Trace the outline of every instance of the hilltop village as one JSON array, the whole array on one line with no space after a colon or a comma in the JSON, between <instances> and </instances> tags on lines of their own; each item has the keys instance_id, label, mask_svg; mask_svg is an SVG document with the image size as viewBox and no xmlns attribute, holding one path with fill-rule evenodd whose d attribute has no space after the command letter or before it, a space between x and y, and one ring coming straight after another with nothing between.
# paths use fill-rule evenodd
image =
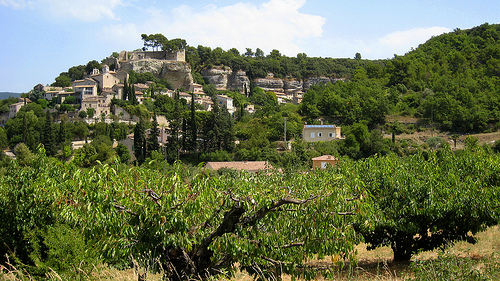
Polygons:
<instances>
[{"instance_id":1,"label":"hilltop village","mask_svg":"<svg viewBox=\"0 0 500 281\"><path fill-rule=\"evenodd\" d=\"M57 151L50 154L61 153L67 145L74 150L92 142L96 151L99 138L127 146L132 159L122 160L128 163L138 157L138 164L161 155L171 163L180 160L195 164L211 161L269 161L281 167L311 167L313 158L324 156L346 156L357 159L386 154L411 155L421 150L449 147L462 148L473 142L467 137L474 133L490 133L491 137L480 142L494 146L500 124L498 112L498 54L497 49L498 25L485 25L469 30L458 30L432 39L404 56L397 56L389 60L365 60L357 52L353 58L340 59L308 57L305 53L290 58L273 49L267 56L259 48L241 53L234 48L226 51L202 46L191 47L182 39L167 40L162 34L143 35L144 49L115 53L101 61L72 67L55 78L56 82L49 86L37 85L20 99L0 103L1 122L7 144L11 149L23 142L32 152L40 144L53 144L51 133L44 135L45 127L58 132ZM111 159L115 153L109 152L98 157L101 162Z\"/></svg>"},{"instance_id":2,"label":"hilltop village","mask_svg":"<svg viewBox=\"0 0 500 281\"><path fill-rule=\"evenodd\" d=\"M74 104L78 109L76 113L93 109L93 116L108 117L112 114L120 116L120 120L129 121L137 121L138 117L131 116L121 108L112 108L112 99L122 99L125 81L129 81L129 71L135 71L141 73L150 72L171 82L174 89L164 89L152 93L150 89L155 89L153 81L133 84L138 103L142 104L144 100L155 95L166 95L172 98L175 91L179 91L179 97L190 103L193 92L194 96L194 102L200 105L202 110L211 111L214 101L203 92L203 86L194 82L190 66L185 60L185 50L178 51L122 51L118 57L109 57L105 59L101 69L94 69L82 79L73 81L70 87L45 86L41 84L35 86L34 91L43 92L43 96L48 102L56 98L61 105L69 97L74 97ZM273 77L273 73L268 73L267 78L258 78L253 81L253 85L267 91L271 91L276 95L276 99L279 104L291 103L300 105L305 91L315 84L324 84L341 80L345 82L345 78L312 77L304 81L296 79L286 80ZM248 97L250 89L250 80L244 71L233 72L229 67L220 66L202 71L203 78L209 83L214 85L218 91L224 91L231 90L243 93ZM225 107L232 115L236 110L232 97L221 94L216 96L216 102ZM9 113L0 117L1 124L5 124L6 120L15 117L21 106L30 101L23 100L10 106ZM253 113L255 109L254 105L248 104L243 110Z\"/></svg>"},{"instance_id":3,"label":"hilltop village","mask_svg":"<svg viewBox=\"0 0 500 281\"><path fill-rule=\"evenodd\" d=\"M186 106L193 103L197 111L211 112L215 103L229 113L234 119L246 112L253 115L256 104L236 102L229 96L223 93L234 91L248 97L252 83L253 88L259 88L273 99L277 106L289 103L296 105L301 103L304 92L313 85L330 83L346 79L333 79L325 77L314 77L304 80L275 78L271 72L264 78L256 78L251 82L244 71L233 72L229 67L217 66L201 71L203 78L216 94L208 95L204 92L204 86L194 82L190 65L186 62L184 49L175 51L124 51L102 60L101 69L95 68L81 79L75 80L67 87L36 85L29 94L37 93L48 102L55 105L47 111L56 113L56 120L63 112L70 120L82 120L91 125L100 121L110 124L115 122L124 123L130 126L136 125L143 117L150 123L155 119L159 130L158 141L160 146L165 146L172 135L169 118L162 114L148 115L138 113L122 102L128 101L140 105L148 102L153 104L159 96L181 99ZM339 125L308 125L304 123L302 130L302 140L307 142L328 141L342 138ZM10 119L15 118L22 107L32 102L28 95L9 105L9 111L1 114L0 121L3 126ZM151 81L144 81L144 83L127 83L130 79L130 72L150 74L169 82L168 88ZM136 160L134 153L134 134L130 133L125 140L119 141L127 146L132 160ZM79 149L88 141L84 140L73 140L71 149ZM296 137L299 130L295 127L295 131L289 131ZM286 142L286 126L283 133ZM150 128L145 132L150 135ZM269 165L266 161L263 165Z\"/></svg>"}]
</instances>

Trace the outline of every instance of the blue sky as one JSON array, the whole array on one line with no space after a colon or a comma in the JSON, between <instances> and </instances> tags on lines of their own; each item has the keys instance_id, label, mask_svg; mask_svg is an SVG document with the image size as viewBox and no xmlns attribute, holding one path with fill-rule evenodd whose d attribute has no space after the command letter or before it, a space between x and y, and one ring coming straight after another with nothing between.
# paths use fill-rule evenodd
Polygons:
<instances>
[{"instance_id":1,"label":"blue sky","mask_svg":"<svg viewBox=\"0 0 500 281\"><path fill-rule=\"evenodd\" d=\"M192 46L222 47L225 51L234 47L244 52L246 48L260 48L267 54L275 48L288 57L304 52L311 57L353 57L357 51L366 59L382 59L404 54L435 35L451 31L456 28L467 29L487 22L491 24L500 22L500 0L478 0L472 1L452 0L378 0L341 1L333 0L243 0L239 1L219 0L204 1L192 0L177 1L143 0L0 0L0 36L2 40L0 56L0 91L27 92L38 83L51 84L58 75L73 66L83 64L95 59L99 61L115 51L139 49L143 46L140 34L161 33L170 39L183 38Z\"/></svg>"}]
</instances>

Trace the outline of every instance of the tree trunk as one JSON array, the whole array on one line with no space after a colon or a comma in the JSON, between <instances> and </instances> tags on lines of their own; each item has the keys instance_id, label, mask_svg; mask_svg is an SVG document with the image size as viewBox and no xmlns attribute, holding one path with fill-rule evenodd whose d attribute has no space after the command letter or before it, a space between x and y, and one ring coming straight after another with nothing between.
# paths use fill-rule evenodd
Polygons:
<instances>
[{"instance_id":1,"label":"tree trunk","mask_svg":"<svg viewBox=\"0 0 500 281\"><path fill-rule=\"evenodd\" d=\"M236 224L240 222L240 218L244 212L244 208L242 204L236 203L232 207L224 216L223 220L216 230L204 239L191 256L188 255L184 249L166 249L166 256L167 258L165 266L166 277L170 280L180 280L201 279L216 273L211 271L211 269L217 269L212 260L213 252L208 248L214 239L228 233L234 232Z\"/></svg>"},{"instance_id":2,"label":"tree trunk","mask_svg":"<svg viewBox=\"0 0 500 281\"><path fill-rule=\"evenodd\" d=\"M412 255L412 251L411 247L400 241L396 242L393 242L391 246L391 247L393 251L393 261L396 262L405 262L410 261Z\"/></svg>"}]
</instances>

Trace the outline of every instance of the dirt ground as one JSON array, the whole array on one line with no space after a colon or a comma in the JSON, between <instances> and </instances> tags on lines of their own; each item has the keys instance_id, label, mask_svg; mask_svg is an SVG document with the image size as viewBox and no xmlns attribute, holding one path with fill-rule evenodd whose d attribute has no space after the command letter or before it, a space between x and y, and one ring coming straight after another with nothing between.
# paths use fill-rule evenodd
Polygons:
<instances>
[{"instance_id":1,"label":"dirt ground","mask_svg":"<svg viewBox=\"0 0 500 281\"><path fill-rule=\"evenodd\" d=\"M408 134L404 133L402 134L396 135L396 140L411 139L417 144L421 145L430 137L440 137L451 145L452 149L455 148L454 143L452 139L453 134L449 133L442 132L435 130L427 130L420 132L416 132L412 134ZM495 143L495 141L500 141L500 131L492 133L474 134L470 134L470 136L478 138L480 146L487 144L491 145ZM460 149L464 148L464 141L468 135L459 135L459 137L457 140L456 149ZM387 138L391 138L392 136L387 134L383 137Z\"/></svg>"}]
</instances>

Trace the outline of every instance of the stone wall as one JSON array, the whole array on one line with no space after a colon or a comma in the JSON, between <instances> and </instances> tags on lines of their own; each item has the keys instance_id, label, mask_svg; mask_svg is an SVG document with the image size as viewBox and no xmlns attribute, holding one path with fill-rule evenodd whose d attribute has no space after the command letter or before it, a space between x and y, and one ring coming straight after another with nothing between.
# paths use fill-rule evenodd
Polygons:
<instances>
[{"instance_id":1,"label":"stone wall","mask_svg":"<svg viewBox=\"0 0 500 281\"><path fill-rule=\"evenodd\" d=\"M131 51L133 52L123 51L119 53L118 61L122 62L127 61L133 61L146 59L165 60L174 61L185 62L185 50L180 50L176 51Z\"/></svg>"}]
</instances>

